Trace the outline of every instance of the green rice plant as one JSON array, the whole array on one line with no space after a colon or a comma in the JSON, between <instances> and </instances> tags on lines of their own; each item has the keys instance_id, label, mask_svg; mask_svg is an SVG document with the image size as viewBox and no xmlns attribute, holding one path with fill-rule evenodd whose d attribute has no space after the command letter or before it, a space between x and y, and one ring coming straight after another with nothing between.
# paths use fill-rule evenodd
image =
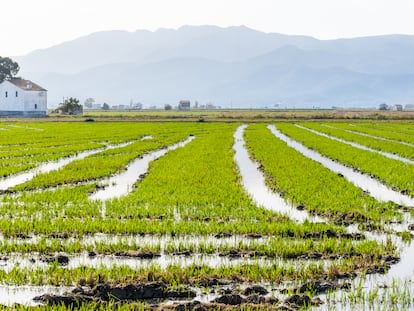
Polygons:
<instances>
[{"instance_id":1,"label":"green rice plant","mask_svg":"<svg viewBox=\"0 0 414 311\"><path fill-rule=\"evenodd\" d=\"M269 186L274 192L283 193L283 197L289 200L295 205L304 204L308 211L329 217L341 222L356 223L375 223L388 219L401 218L401 214L397 209L397 205L390 203L381 203L370 197L365 195L362 190L318 163L307 158L278 139L263 125L251 125L246 129L245 136L250 153L255 160L261 164ZM284 129L287 125L278 125Z\"/></svg>"},{"instance_id":2,"label":"green rice plant","mask_svg":"<svg viewBox=\"0 0 414 311\"><path fill-rule=\"evenodd\" d=\"M414 137L412 133L407 131L407 129L411 123L377 123L371 122L369 123L354 123L350 124L344 123L329 123L333 126L344 129L351 130L380 137L408 143L414 144Z\"/></svg>"},{"instance_id":3,"label":"green rice plant","mask_svg":"<svg viewBox=\"0 0 414 311\"><path fill-rule=\"evenodd\" d=\"M314 130L348 141L360 144L361 145L381 151L399 155L406 158L410 159L414 159L414 145L410 146L402 144L396 141L389 141L379 138L368 137L363 135L361 135L354 131L352 132L349 130L333 127L331 123L327 124L307 123L298 123L301 125Z\"/></svg>"},{"instance_id":4,"label":"green rice plant","mask_svg":"<svg viewBox=\"0 0 414 311\"><path fill-rule=\"evenodd\" d=\"M376 153L355 148L346 144L329 139L315 134L290 124L278 124L277 127L285 134L309 147L334 160L342 163L357 170L370 175L377 179L391 188L406 192L410 195L414 195L414 174L413 165L399 161L390 159Z\"/></svg>"}]
</instances>

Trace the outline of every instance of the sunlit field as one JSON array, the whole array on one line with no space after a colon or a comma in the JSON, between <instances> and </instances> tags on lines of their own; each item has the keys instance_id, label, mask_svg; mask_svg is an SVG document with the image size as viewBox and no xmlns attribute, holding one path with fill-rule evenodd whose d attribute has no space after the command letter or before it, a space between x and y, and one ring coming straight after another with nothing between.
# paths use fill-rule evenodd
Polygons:
<instances>
[{"instance_id":1,"label":"sunlit field","mask_svg":"<svg viewBox=\"0 0 414 311\"><path fill-rule=\"evenodd\" d=\"M244 113L225 111L208 112L135 112L123 117L121 112L89 112L83 117L67 117L56 123L58 116L36 121L0 120L0 303L6 308L63 310L76 308L106 310L120 309L221 310L231 309L256 310L337 309L370 309L379 302L405 309L413 308L412 266L414 248L411 243L414 220L411 213L414 205L414 123L407 121L355 120L355 115L335 114L340 120L307 120L316 116L332 116L330 111L313 112L253 111ZM269 193L283 202L283 207L265 197ZM248 159L240 160L235 154L247 151ZM396 114L390 113L376 117L393 119ZM147 122L129 122L146 117ZM358 112L362 120L368 115Z\"/></svg>"}]
</instances>

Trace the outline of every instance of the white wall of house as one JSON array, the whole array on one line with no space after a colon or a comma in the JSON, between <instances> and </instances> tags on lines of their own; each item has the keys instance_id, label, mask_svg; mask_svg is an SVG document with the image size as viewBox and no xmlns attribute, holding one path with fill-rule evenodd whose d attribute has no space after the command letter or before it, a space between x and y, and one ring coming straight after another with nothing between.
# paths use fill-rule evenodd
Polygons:
<instances>
[{"instance_id":1,"label":"white wall of house","mask_svg":"<svg viewBox=\"0 0 414 311\"><path fill-rule=\"evenodd\" d=\"M35 115L47 115L47 91L27 90L22 89L12 83L5 81L0 84L0 115L5 115L17 113L23 115Z\"/></svg>"},{"instance_id":2,"label":"white wall of house","mask_svg":"<svg viewBox=\"0 0 414 311\"><path fill-rule=\"evenodd\" d=\"M24 99L25 95L23 90L14 85L8 81L4 81L4 82L0 84L0 110L5 111L24 111L25 107Z\"/></svg>"},{"instance_id":3,"label":"white wall of house","mask_svg":"<svg viewBox=\"0 0 414 311\"><path fill-rule=\"evenodd\" d=\"M24 110L27 111L31 111L35 112L40 111L46 111L47 109L47 92L45 91L24 91Z\"/></svg>"}]
</instances>

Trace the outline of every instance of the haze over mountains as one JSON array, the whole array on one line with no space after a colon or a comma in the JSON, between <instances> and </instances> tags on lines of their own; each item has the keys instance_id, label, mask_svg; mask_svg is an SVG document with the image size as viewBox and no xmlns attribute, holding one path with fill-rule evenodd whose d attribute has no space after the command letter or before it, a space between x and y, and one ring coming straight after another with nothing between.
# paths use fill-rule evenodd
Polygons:
<instances>
[{"instance_id":1,"label":"haze over mountains","mask_svg":"<svg viewBox=\"0 0 414 311\"><path fill-rule=\"evenodd\" d=\"M142 102L145 106L154 105L175 104L181 99L197 100L201 103L210 102L223 107L273 107L278 104L282 107L374 107L383 102L405 104L414 102L414 36L396 35L322 41L310 37L263 33L242 26L238 27L222 28L214 26L186 26L176 30L161 29L155 32L140 30L135 32L113 31L96 33L46 49L35 51L27 55L15 58L20 64L22 76L35 81L49 90L49 106L56 106L64 96L78 97L82 101L91 96L99 103L106 102L112 105L129 104L131 100Z\"/></svg>"}]
</instances>

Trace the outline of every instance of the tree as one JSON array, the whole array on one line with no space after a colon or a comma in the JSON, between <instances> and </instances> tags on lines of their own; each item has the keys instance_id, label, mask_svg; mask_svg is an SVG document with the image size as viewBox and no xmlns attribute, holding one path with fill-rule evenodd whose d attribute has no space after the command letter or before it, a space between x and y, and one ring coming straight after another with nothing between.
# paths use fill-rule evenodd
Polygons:
<instances>
[{"instance_id":1,"label":"tree","mask_svg":"<svg viewBox=\"0 0 414 311\"><path fill-rule=\"evenodd\" d=\"M75 98L70 97L70 98L65 99L63 103L60 104L57 110L64 114L75 115L84 113L83 112L83 106L79 104L79 100Z\"/></svg>"},{"instance_id":2,"label":"tree","mask_svg":"<svg viewBox=\"0 0 414 311\"><path fill-rule=\"evenodd\" d=\"M165 110L172 110L172 106L170 104L166 104L164 107Z\"/></svg>"},{"instance_id":3,"label":"tree","mask_svg":"<svg viewBox=\"0 0 414 311\"><path fill-rule=\"evenodd\" d=\"M11 59L7 57L1 57L0 55L0 83L4 81L5 80L9 80L19 72L20 68L17 62L15 62Z\"/></svg>"},{"instance_id":4,"label":"tree","mask_svg":"<svg viewBox=\"0 0 414 311\"><path fill-rule=\"evenodd\" d=\"M84 106L87 108L92 108L94 103L95 103L95 100L92 98L87 98L84 103Z\"/></svg>"},{"instance_id":5,"label":"tree","mask_svg":"<svg viewBox=\"0 0 414 311\"><path fill-rule=\"evenodd\" d=\"M104 103L102 109L105 110L109 110L110 108L110 106L106 103Z\"/></svg>"}]
</instances>

